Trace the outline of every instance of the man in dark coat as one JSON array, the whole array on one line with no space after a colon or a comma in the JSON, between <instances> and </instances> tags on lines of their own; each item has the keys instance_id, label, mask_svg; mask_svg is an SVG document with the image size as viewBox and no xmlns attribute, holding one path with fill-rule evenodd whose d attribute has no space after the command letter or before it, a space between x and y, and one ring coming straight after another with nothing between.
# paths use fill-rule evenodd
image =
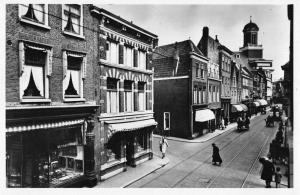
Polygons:
<instances>
[{"instance_id":1,"label":"man in dark coat","mask_svg":"<svg viewBox=\"0 0 300 195\"><path fill-rule=\"evenodd\" d=\"M214 143L212 144L213 150L212 161L213 165L216 165L217 161L218 162L220 166L222 162L222 160L219 153L219 149Z\"/></svg>"},{"instance_id":2,"label":"man in dark coat","mask_svg":"<svg viewBox=\"0 0 300 195\"><path fill-rule=\"evenodd\" d=\"M265 180L266 186L266 188L271 188L270 182L271 184L272 179L275 169L275 168L272 162L268 159L264 158L260 158L259 161L261 164L262 162L263 167L261 175L261 179L264 180Z\"/></svg>"}]
</instances>

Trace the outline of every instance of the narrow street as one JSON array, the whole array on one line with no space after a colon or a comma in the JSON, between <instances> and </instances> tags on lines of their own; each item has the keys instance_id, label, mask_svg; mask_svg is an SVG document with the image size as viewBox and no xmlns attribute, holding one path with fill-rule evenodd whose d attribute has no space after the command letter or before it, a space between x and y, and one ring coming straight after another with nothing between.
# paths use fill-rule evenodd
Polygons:
<instances>
[{"instance_id":1,"label":"narrow street","mask_svg":"<svg viewBox=\"0 0 300 195\"><path fill-rule=\"evenodd\" d=\"M162 188L248 188L265 188L264 181L260 180L260 173L261 165L258 161L259 156L266 156L269 148L269 144L274 137L279 124L272 128L266 128L264 119L268 115L257 116L252 120L249 131L239 132L236 130L231 130L204 143L188 143L169 140L169 147L167 152L167 156L170 161L168 165L161 169L134 183L127 187ZM212 143L215 143L220 148L220 152L223 162L221 166L216 166L211 164ZM158 147L159 138L154 138L154 146L155 154L159 154Z\"/></svg>"}]
</instances>

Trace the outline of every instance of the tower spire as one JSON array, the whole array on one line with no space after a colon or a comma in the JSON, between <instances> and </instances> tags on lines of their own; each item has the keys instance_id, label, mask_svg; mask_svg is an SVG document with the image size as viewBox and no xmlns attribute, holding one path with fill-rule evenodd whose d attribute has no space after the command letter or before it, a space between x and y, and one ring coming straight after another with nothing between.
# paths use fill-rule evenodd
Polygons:
<instances>
[{"instance_id":1,"label":"tower spire","mask_svg":"<svg viewBox=\"0 0 300 195\"><path fill-rule=\"evenodd\" d=\"M250 16L250 23L252 23L252 16Z\"/></svg>"}]
</instances>

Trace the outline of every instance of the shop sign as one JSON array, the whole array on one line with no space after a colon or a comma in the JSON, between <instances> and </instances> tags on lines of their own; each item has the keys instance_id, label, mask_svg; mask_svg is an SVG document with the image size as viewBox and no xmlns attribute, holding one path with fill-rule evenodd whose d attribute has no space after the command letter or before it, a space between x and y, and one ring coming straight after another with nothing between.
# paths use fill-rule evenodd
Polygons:
<instances>
[{"instance_id":1,"label":"shop sign","mask_svg":"<svg viewBox=\"0 0 300 195\"><path fill-rule=\"evenodd\" d=\"M75 146L69 146L61 148L60 149L60 150L62 154L62 156L72 156L76 157L77 155L77 147Z\"/></svg>"}]
</instances>

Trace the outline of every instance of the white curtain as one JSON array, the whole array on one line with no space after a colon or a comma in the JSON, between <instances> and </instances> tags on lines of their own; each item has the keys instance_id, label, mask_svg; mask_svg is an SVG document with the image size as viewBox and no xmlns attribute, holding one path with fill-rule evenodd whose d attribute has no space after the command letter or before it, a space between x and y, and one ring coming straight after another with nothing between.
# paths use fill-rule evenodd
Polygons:
<instances>
[{"instance_id":1,"label":"white curtain","mask_svg":"<svg viewBox=\"0 0 300 195\"><path fill-rule=\"evenodd\" d=\"M112 42L110 44L111 48L110 46L110 62L114 64L117 64L117 57L118 59L117 52L117 44Z\"/></svg>"},{"instance_id":2,"label":"white curtain","mask_svg":"<svg viewBox=\"0 0 300 195\"><path fill-rule=\"evenodd\" d=\"M132 64L133 58L132 49L128 47L124 47L126 48L126 64L127 66L131 66L132 68Z\"/></svg>"},{"instance_id":3,"label":"white curtain","mask_svg":"<svg viewBox=\"0 0 300 195\"><path fill-rule=\"evenodd\" d=\"M139 101L139 110L145 110L145 92L140 92L138 93Z\"/></svg>"},{"instance_id":4,"label":"white curtain","mask_svg":"<svg viewBox=\"0 0 300 195\"><path fill-rule=\"evenodd\" d=\"M32 71L34 81L37 88L40 92L40 95L44 97L44 67L32 66L30 66L24 65L24 71L22 77L20 78L21 86L21 91L23 92L22 96L24 93L24 91L27 87L29 83L31 71Z\"/></svg>"}]
</instances>

